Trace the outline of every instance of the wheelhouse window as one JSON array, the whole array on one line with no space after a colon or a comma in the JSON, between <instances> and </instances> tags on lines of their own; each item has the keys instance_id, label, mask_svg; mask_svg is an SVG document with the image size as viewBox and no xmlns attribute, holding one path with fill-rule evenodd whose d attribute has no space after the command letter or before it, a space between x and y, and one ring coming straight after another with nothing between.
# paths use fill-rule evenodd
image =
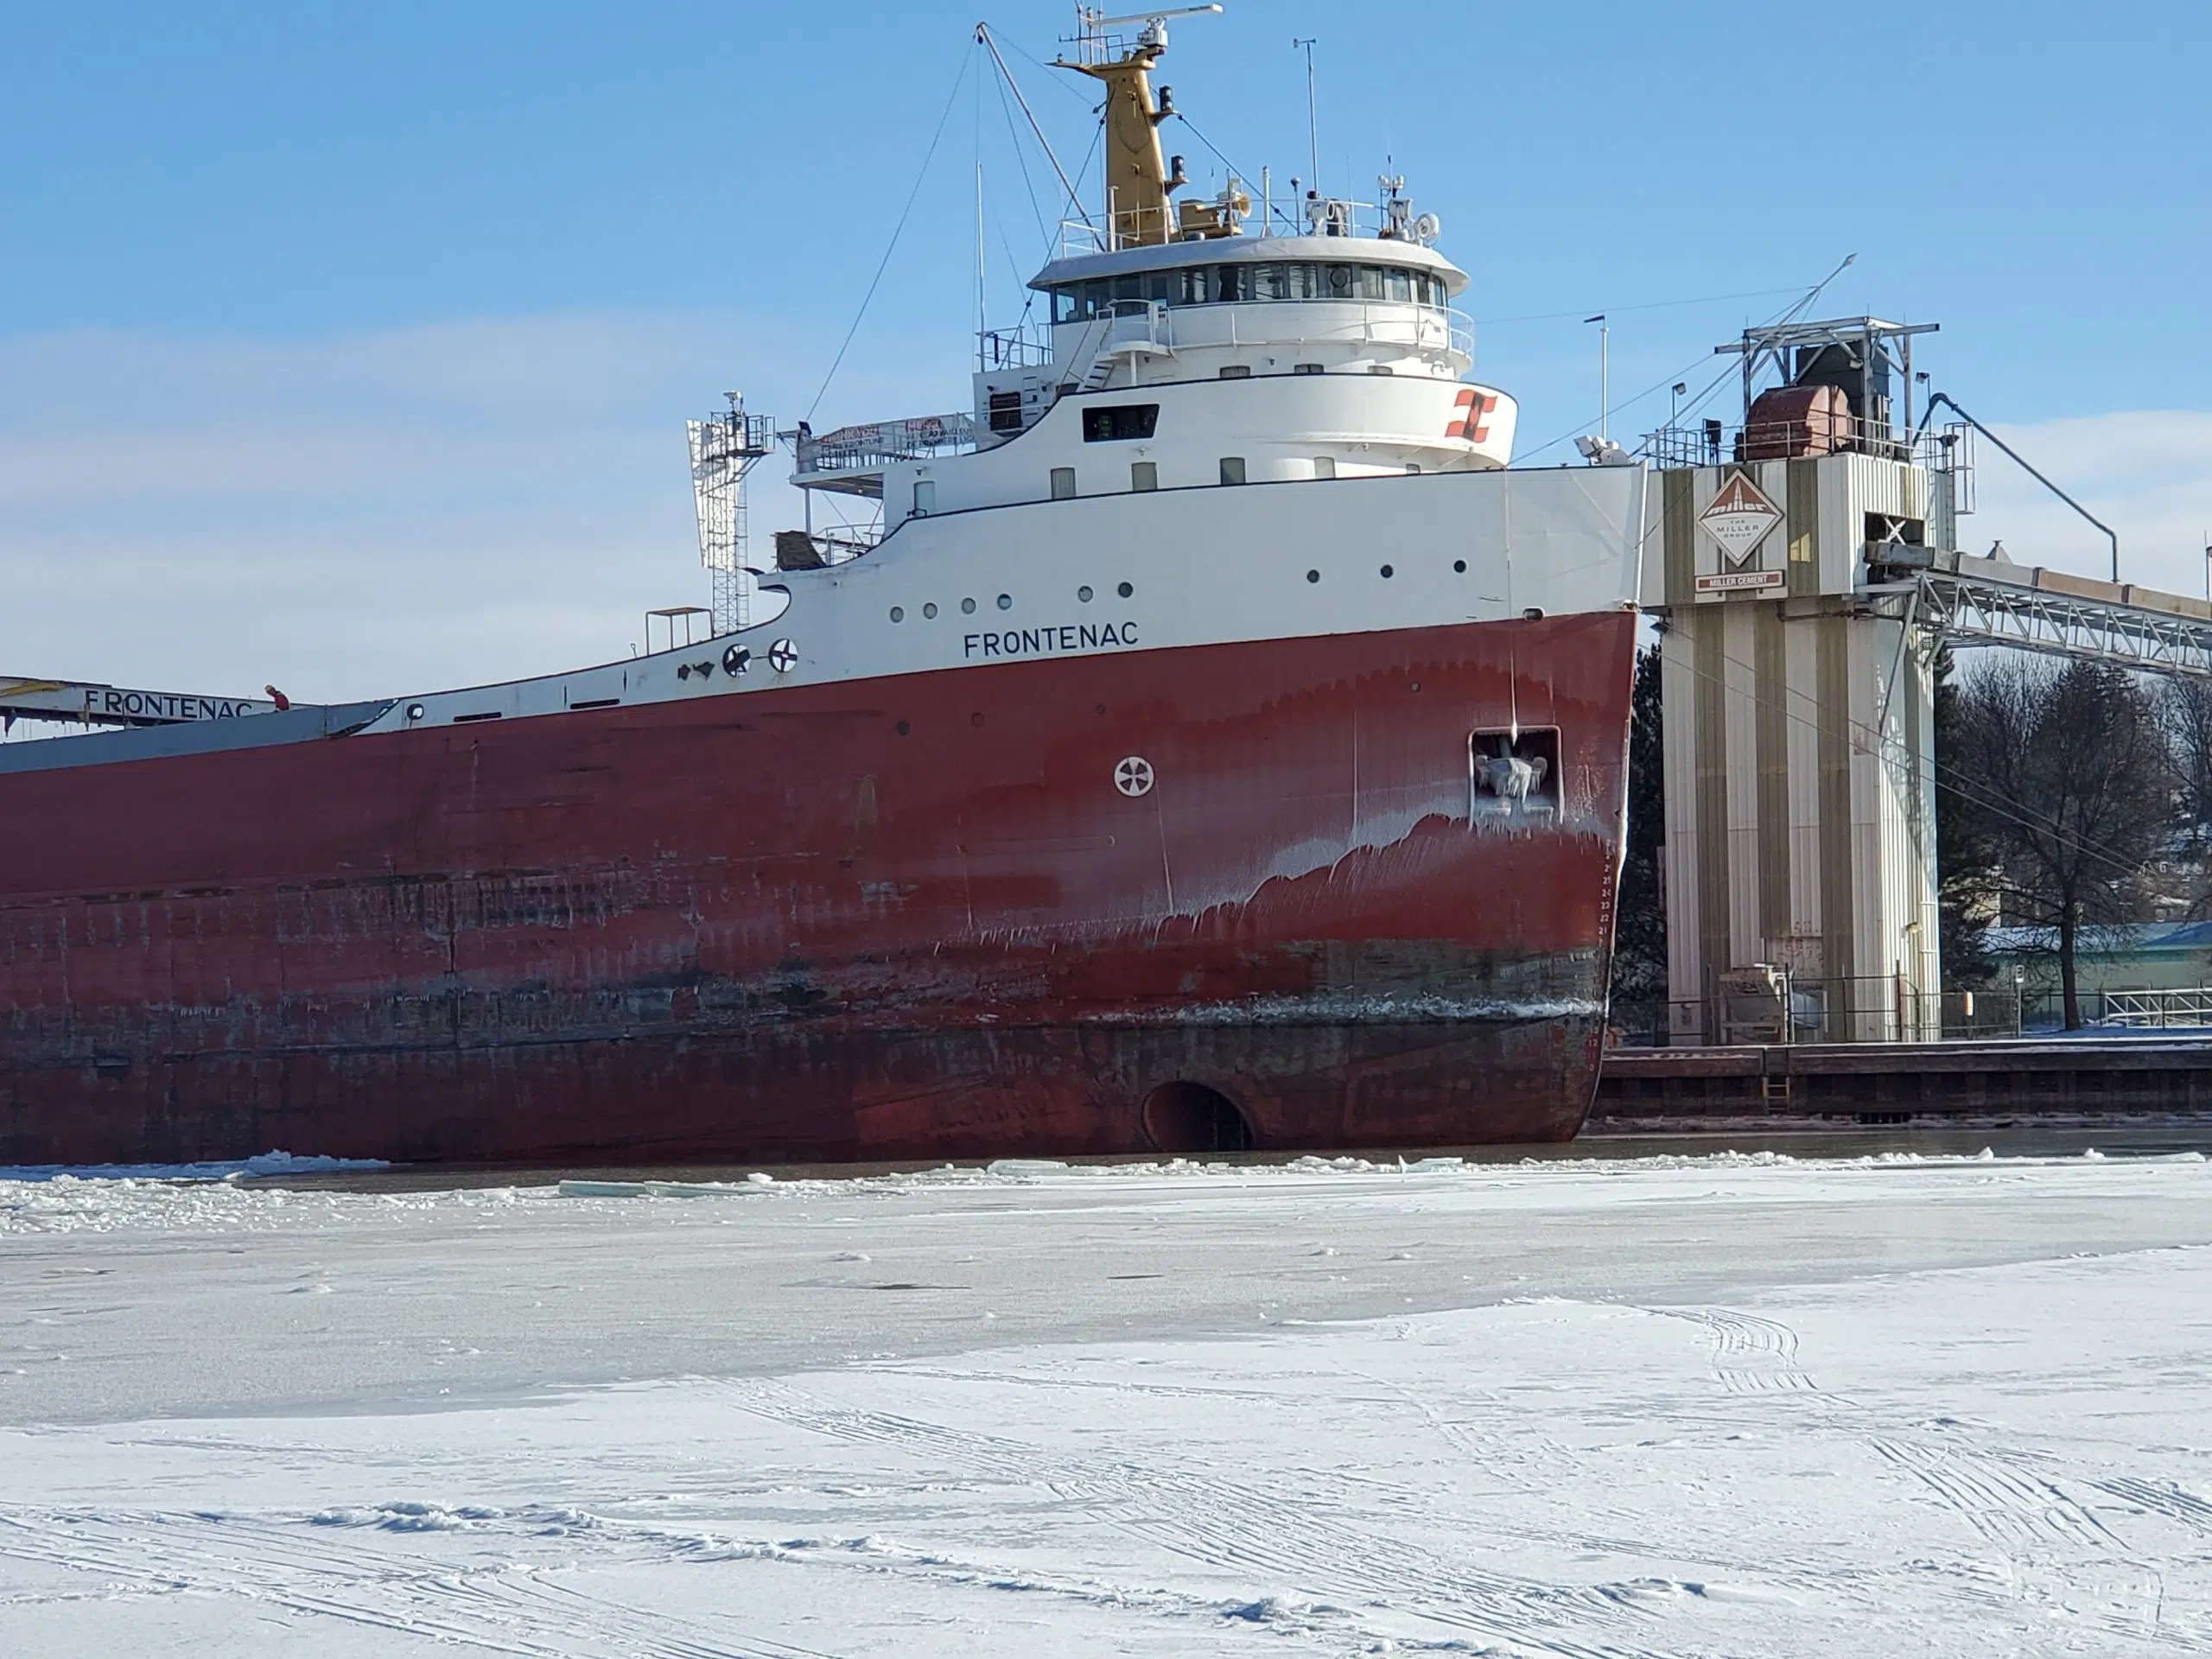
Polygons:
<instances>
[{"instance_id":1,"label":"wheelhouse window","mask_svg":"<svg viewBox=\"0 0 2212 1659\"><path fill-rule=\"evenodd\" d=\"M1444 306L1450 297L1442 277L1403 267L1338 263L1272 263L1221 264L1135 273L1071 284L1051 290L1051 314L1054 324L1091 322L1118 315L1140 315L1147 303L1175 307L1280 301L1351 300Z\"/></svg>"},{"instance_id":2,"label":"wheelhouse window","mask_svg":"<svg viewBox=\"0 0 2212 1659\"><path fill-rule=\"evenodd\" d=\"M1155 435L1160 405L1154 404L1116 405L1092 405L1083 410L1083 433L1085 442L1149 440Z\"/></svg>"}]
</instances>

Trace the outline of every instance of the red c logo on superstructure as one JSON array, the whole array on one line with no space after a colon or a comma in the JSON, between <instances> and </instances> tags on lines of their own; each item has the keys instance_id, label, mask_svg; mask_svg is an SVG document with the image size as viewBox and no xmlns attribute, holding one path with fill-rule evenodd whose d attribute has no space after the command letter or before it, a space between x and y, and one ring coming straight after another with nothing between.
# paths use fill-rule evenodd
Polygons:
<instances>
[{"instance_id":1,"label":"red c logo on superstructure","mask_svg":"<svg viewBox=\"0 0 2212 1659\"><path fill-rule=\"evenodd\" d=\"M1471 387L1463 387L1455 394L1454 410L1465 410L1464 416L1457 414L1447 425L1446 436L1463 438L1471 442L1481 442L1488 437L1487 417L1498 404L1497 397L1483 393Z\"/></svg>"}]
</instances>

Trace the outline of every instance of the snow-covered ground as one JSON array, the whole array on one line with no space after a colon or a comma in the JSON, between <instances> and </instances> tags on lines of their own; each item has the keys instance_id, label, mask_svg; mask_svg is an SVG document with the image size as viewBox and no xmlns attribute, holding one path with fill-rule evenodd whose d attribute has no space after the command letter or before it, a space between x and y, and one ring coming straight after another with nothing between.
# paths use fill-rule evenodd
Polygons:
<instances>
[{"instance_id":1,"label":"snow-covered ground","mask_svg":"<svg viewBox=\"0 0 2212 1659\"><path fill-rule=\"evenodd\" d=\"M393 1176L338 1192L236 1181L0 1181L0 1653L783 1656L1466 1652L1623 1656L2143 1654L2212 1650L2212 1164L2185 1156L1886 1160L1666 1158L1515 1164L1071 1169L1032 1165L876 1179L418 1191Z\"/></svg>"}]
</instances>

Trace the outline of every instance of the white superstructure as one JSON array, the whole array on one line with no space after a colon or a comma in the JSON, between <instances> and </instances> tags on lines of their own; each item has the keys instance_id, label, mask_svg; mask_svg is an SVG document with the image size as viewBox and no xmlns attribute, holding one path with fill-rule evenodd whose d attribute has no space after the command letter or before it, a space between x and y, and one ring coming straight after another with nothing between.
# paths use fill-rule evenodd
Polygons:
<instances>
[{"instance_id":1,"label":"white superstructure","mask_svg":"<svg viewBox=\"0 0 2212 1659\"><path fill-rule=\"evenodd\" d=\"M798 485L880 512L864 526L777 533L775 569L753 569L748 626L697 644L560 675L397 701L374 728L461 723L969 666L1036 655L1205 645L1619 608L1633 603L1643 512L1641 469L1577 467L1509 473L1516 409L1502 391L1471 381L1472 326L1453 306L1470 279L1437 250L1438 220L1414 211L1399 179L1383 179L1379 207L1306 194L1258 210L1235 181L1211 202L1169 202L1182 177L1160 157L1150 70L1166 43L1156 19L1130 44L1088 32L1071 65L1105 84L1107 213L1064 232L1061 252L1030 282L1046 321L1033 331L982 337L970 410L791 435Z\"/></svg>"},{"instance_id":2,"label":"white superstructure","mask_svg":"<svg viewBox=\"0 0 2212 1659\"><path fill-rule=\"evenodd\" d=\"M1401 210L1375 234L1275 236L1192 232L1185 240L1057 258L1033 280L1052 318L1042 340L988 337L1005 362L977 372L973 414L800 435L796 483L882 499L887 529L909 516L1033 500L1221 485L1500 468L1510 459L1516 408L1503 392L1463 379L1472 363L1472 327L1449 303L1467 287L1466 275L1410 233Z\"/></svg>"}]
</instances>

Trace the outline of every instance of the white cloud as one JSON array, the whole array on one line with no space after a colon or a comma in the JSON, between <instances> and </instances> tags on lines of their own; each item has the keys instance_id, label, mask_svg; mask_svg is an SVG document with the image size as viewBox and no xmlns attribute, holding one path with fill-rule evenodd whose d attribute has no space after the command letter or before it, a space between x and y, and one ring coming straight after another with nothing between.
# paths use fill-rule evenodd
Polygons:
<instances>
[{"instance_id":1,"label":"white cloud","mask_svg":"<svg viewBox=\"0 0 2212 1659\"><path fill-rule=\"evenodd\" d=\"M306 341L189 340L88 332L0 341L0 674L43 674L215 692L251 692L272 681L299 699L339 699L504 677L626 655L648 606L703 601L681 421L717 405L725 385L745 385L753 407L791 420L805 408L827 353L820 342L722 315L677 317L589 315L458 323ZM946 402L947 376L927 383L877 351L868 372L848 370L824 418L911 413ZM788 492L766 474L756 494L756 533L797 518Z\"/></svg>"},{"instance_id":2,"label":"white cloud","mask_svg":"<svg viewBox=\"0 0 2212 1659\"><path fill-rule=\"evenodd\" d=\"M2212 411L2169 410L2119 412L1996 429L2006 442L2119 534L2122 580L2193 596L2205 594L2207 533L2212 531ZM1976 513L1961 521L1959 538L1969 551L1985 552L1995 539L2018 561L2101 578L2109 575L2110 552L2107 540L1987 442L1977 443Z\"/></svg>"}]
</instances>

